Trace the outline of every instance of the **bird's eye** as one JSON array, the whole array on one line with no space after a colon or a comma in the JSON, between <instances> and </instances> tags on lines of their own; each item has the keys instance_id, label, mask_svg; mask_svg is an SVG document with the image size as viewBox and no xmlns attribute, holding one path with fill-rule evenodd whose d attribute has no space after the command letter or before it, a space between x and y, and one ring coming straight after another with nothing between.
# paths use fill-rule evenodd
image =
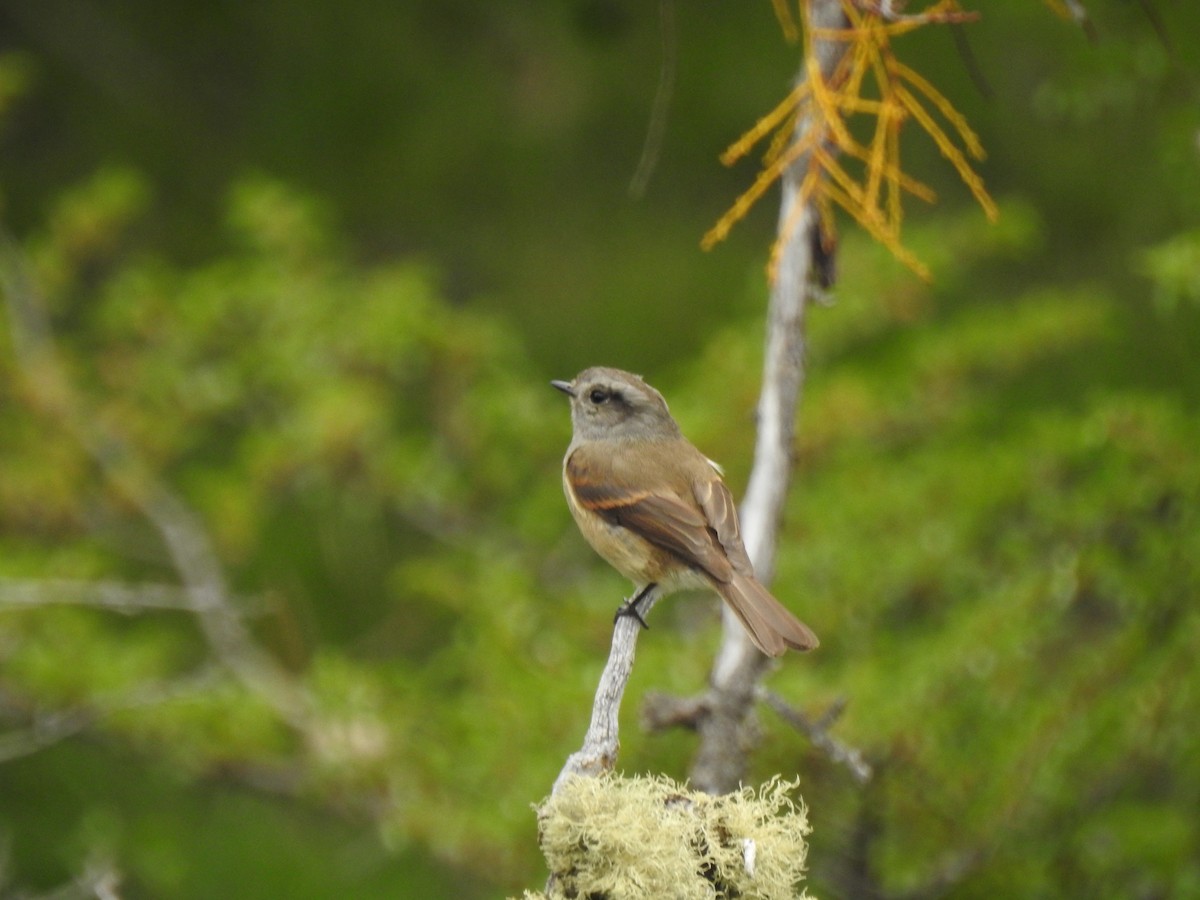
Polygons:
<instances>
[{"instance_id":1,"label":"bird's eye","mask_svg":"<svg viewBox=\"0 0 1200 900\"><path fill-rule=\"evenodd\" d=\"M592 403L598 405L603 403L609 399L609 393L605 390L598 388L591 390L589 398Z\"/></svg>"}]
</instances>

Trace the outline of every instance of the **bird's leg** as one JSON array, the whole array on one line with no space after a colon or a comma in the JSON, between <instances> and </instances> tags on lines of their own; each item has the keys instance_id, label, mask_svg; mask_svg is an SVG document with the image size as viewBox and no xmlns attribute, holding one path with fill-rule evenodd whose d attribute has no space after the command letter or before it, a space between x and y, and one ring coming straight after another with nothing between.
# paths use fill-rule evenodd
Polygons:
<instances>
[{"instance_id":1,"label":"bird's leg","mask_svg":"<svg viewBox=\"0 0 1200 900\"><path fill-rule=\"evenodd\" d=\"M640 602L656 587L656 583L650 583L644 587L630 600L619 607L614 617L614 624L621 618L625 616L632 616L639 622L643 629L649 629L649 625L643 617L639 607Z\"/></svg>"}]
</instances>

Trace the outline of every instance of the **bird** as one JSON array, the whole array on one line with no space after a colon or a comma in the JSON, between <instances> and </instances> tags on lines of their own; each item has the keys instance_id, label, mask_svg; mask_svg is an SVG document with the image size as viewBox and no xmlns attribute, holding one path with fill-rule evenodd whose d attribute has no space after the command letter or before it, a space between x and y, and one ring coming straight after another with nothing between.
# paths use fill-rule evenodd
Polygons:
<instances>
[{"instance_id":1,"label":"bird","mask_svg":"<svg viewBox=\"0 0 1200 900\"><path fill-rule=\"evenodd\" d=\"M777 600L756 577L741 536L736 507L719 467L684 437L661 394L638 375L615 368L591 366L569 381L556 380L549 383L570 398L573 435L563 461L563 485L568 507L583 537L604 560L636 585L634 597L617 612L634 616L645 625L637 604L655 588L663 595L686 589L713 589L723 598L758 649L769 657L779 657L789 648L804 652L818 647L816 634Z\"/></svg>"}]
</instances>

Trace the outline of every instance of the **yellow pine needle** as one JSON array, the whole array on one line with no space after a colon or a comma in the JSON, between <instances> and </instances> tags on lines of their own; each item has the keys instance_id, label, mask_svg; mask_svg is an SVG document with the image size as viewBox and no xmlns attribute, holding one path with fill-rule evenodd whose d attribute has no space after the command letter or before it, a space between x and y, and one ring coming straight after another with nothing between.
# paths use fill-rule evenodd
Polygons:
<instances>
[{"instance_id":1,"label":"yellow pine needle","mask_svg":"<svg viewBox=\"0 0 1200 900\"><path fill-rule=\"evenodd\" d=\"M887 21L878 12L863 8L856 0L840 0L850 27L842 29L812 28L809 0L798 0L799 32L805 43L805 80L722 154L721 161L730 166L771 134L760 174L701 240L706 250L724 238L781 175L808 154L793 210L772 249L768 271L774 279L783 249L804 210L812 204L830 235L834 230L833 209L835 203L920 278L929 279L929 270L900 241L905 193L927 202L936 201L934 190L903 172L900 160L901 132L909 116L928 133L992 221L998 216L997 207L967 158L984 159L983 144L949 100L919 73L899 61L891 49L890 40L927 24L974 20L979 14L962 11L957 0L939 0L919 15ZM822 40L848 43L834 73L825 79L816 61L815 43ZM789 0L771 0L788 41L798 37L795 14ZM846 121L854 115L875 118L869 142L864 145L853 137ZM801 141L792 141L799 119L810 120ZM863 96L869 77L879 99ZM858 178L845 167L845 161L856 161ZM1053 9L1066 9L1061 0L1045 0ZM935 111L948 126L944 128L935 117Z\"/></svg>"},{"instance_id":2,"label":"yellow pine needle","mask_svg":"<svg viewBox=\"0 0 1200 900\"><path fill-rule=\"evenodd\" d=\"M833 140L840 145L847 145L853 142L851 137L838 111L833 92L829 88L822 76L815 54L809 53L806 66L808 71L807 80L811 87L812 97L815 109L813 110L814 120L820 118L820 123L828 129Z\"/></svg>"},{"instance_id":3,"label":"yellow pine needle","mask_svg":"<svg viewBox=\"0 0 1200 900\"><path fill-rule=\"evenodd\" d=\"M831 91L839 107L853 113L858 112L874 115L880 102L863 97L863 82L867 73L870 69L870 58L861 45L856 45L848 50L830 82L840 86Z\"/></svg>"},{"instance_id":4,"label":"yellow pine needle","mask_svg":"<svg viewBox=\"0 0 1200 900\"><path fill-rule=\"evenodd\" d=\"M887 104L877 117L875 133L870 145L870 150L866 160L866 179L864 195L864 205L876 206L889 149L888 137L890 132L889 123L894 113L894 104Z\"/></svg>"},{"instance_id":5,"label":"yellow pine needle","mask_svg":"<svg viewBox=\"0 0 1200 900\"><path fill-rule=\"evenodd\" d=\"M769 164L779 157L793 137L799 112L794 112L787 122L780 126L772 138L763 159L764 166Z\"/></svg>"},{"instance_id":6,"label":"yellow pine needle","mask_svg":"<svg viewBox=\"0 0 1200 900\"><path fill-rule=\"evenodd\" d=\"M963 115L956 110L947 98L943 95L927 80L913 69L896 60L893 63L893 71L924 95L956 130L962 139L967 149L975 159L982 160L987 156L978 137L970 127Z\"/></svg>"},{"instance_id":7,"label":"yellow pine needle","mask_svg":"<svg viewBox=\"0 0 1200 900\"><path fill-rule=\"evenodd\" d=\"M846 53L845 58L848 62L848 73L842 90L847 96L856 97L861 97L862 91L862 84L869 67L869 61L861 46L857 44Z\"/></svg>"},{"instance_id":8,"label":"yellow pine needle","mask_svg":"<svg viewBox=\"0 0 1200 900\"><path fill-rule=\"evenodd\" d=\"M980 204L990 221L995 221L998 216L998 209L984 186L981 178L974 171L966 158L914 95L902 87L897 86L896 91L897 97L927 133L932 137L942 154L948 159L958 172L961 178Z\"/></svg>"},{"instance_id":9,"label":"yellow pine needle","mask_svg":"<svg viewBox=\"0 0 1200 900\"><path fill-rule=\"evenodd\" d=\"M760 172L750 187L738 197L732 205L703 237L701 241L702 248L707 250L725 238L732 226L745 217L751 207L781 175L785 168L794 162L813 145L817 136L817 128L807 133L803 139L792 144L774 161Z\"/></svg>"},{"instance_id":10,"label":"yellow pine needle","mask_svg":"<svg viewBox=\"0 0 1200 900\"><path fill-rule=\"evenodd\" d=\"M851 27L846 29L814 28L809 32L813 39L848 42L860 40L861 28L869 27L890 36L903 35L923 26L927 22L920 20L902 20L887 22L881 20L876 13L868 13L866 18L851 6L844 4L851 20Z\"/></svg>"},{"instance_id":11,"label":"yellow pine needle","mask_svg":"<svg viewBox=\"0 0 1200 900\"><path fill-rule=\"evenodd\" d=\"M814 162L824 170L833 184L837 185L846 195L852 199L858 209L862 210L864 215L869 215L869 207L864 201L864 191L858 184L831 154L820 148L816 148L813 153Z\"/></svg>"},{"instance_id":12,"label":"yellow pine needle","mask_svg":"<svg viewBox=\"0 0 1200 900\"><path fill-rule=\"evenodd\" d=\"M874 238L889 247L896 242L895 236L889 234L877 212L873 214L863 209L854 198L849 196L841 189L830 184L823 191L823 195L833 202L840 206L865 230Z\"/></svg>"},{"instance_id":13,"label":"yellow pine needle","mask_svg":"<svg viewBox=\"0 0 1200 900\"><path fill-rule=\"evenodd\" d=\"M777 19L788 43L795 43L800 37L799 28L790 10L787 0L772 0L773 8Z\"/></svg>"},{"instance_id":14,"label":"yellow pine needle","mask_svg":"<svg viewBox=\"0 0 1200 900\"><path fill-rule=\"evenodd\" d=\"M720 156L720 160L725 166L730 166L747 154L765 135L778 127L790 117L809 90L808 83L804 82L795 87L771 112L759 119L755 126L746 132Z\"/></svg>"},{"instance_id":15,"label":"yellow pine needle","mask_svg":"<svg viewBox=\"0 0 1200 900\"><path fill-rule=\"evenodd\" d=\"M889 174L887 182L888 188L888 200L889 220L898 235L903 219L902 194L902 187L899 176L903 175L900 159L900 150L899 137L903 116L902 111L900 115L889 120L886 139L889 145L889 157L892 163L892 167L896 175Z\"/></svg>"},{"instance_id":16,"label":"yellow pine needle","mask_svg":"<svg viewBox=\"0 0 1200 900\"><path fill-rule=\"evenodd\" d=\"M891 75L891 62L895 59L889 44L881 35L875 35L876 40L864 40L862 51L867 64L870 68L880 92L885 98L890 92L894 80Z\"/></svg>"},{"instance_id":17,"label":"yellow pine needle","mask_svg":"<svg viewBox=\"0 0 1200 900\"><path fill-rule=\"evenodd\" d=\"M870 236L876 240L919 277L928 282L931 278L930 270L910 251L900 242L898 232L888 228L877 216L866 218L859 215L852 200L835 188L828 190L828 198L846 210Z\"/></svg>"},{"instance_id":18,"label":"yellow pine needle","mask_svg":"<svg viewBox=\"0 0 1200 900\"><path fill-rule=\"evenodd\" d=\"M894 95L926 132L931 136L941 152L960 171L969 164L963 154L915 96L910 92L897 85L894 90Z\"/></svg>"},{"instance_id":19,"label":"yellow pine needle","mask_svg":"<svg viewBox=\"0 0 1200 900\"><path fill-rule=\"evenodd\" d=\"M894 181L904 190L918 199L931 203L936 200L936 193L927 185L903 172L898 166L898 141L894 151L889 151L890 156L895 158L887 158L883 163L883 175L886 179ZM847 155L866 163L869 155L866 151L859 150L853 151L842 151Z\"/></svg>"},{"instance_id":20,"label":"yellow pine needle","mask_svg":"<svg viewBox=\"0 0 1200 900\"><path fill-rule=\"evenodd\" d=\"M851 27L847 30L855 36L853 40L857 40L864 33L865 19L869 16L873 15L860 10L857 3L846 0L840 0L843 12Z\"/></svg>"},{"instance_id":21,"label":"yellow pine needle","mask_svg":"<svg viewBox=\"0 0 1200 900\"><path fill-rule=\"evenodd\" d=\"M834 95L835 101L839 108L853 114L878 115L884 108L882 101L872 100L866 100L852 95L839 93Z\"/></svg>"}]
</instances>

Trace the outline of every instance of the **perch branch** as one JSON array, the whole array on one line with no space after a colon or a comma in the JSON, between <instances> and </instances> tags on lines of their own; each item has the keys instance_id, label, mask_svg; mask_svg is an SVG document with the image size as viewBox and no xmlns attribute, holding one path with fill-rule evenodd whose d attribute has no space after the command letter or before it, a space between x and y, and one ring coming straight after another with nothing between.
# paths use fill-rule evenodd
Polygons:
<instances>
[{"instance_id":1,"label":"perch branch","mask_svg":"<svg viewBox=\"0 0 1200 900\"><path fill-rule=\"evenodd\" d=\"M591 718L581 749L569 756L552 789L552 793L557 793L570 777L577 775L594 776L613 769L619 748L619 714L622 697L632 669L637 639L642 627L633 615L623 615L616 619L609 656L597 687ZM642 616L646 616L659 597L656 589L643 597L639 605Z\"/></svg>"}]
</instances>

